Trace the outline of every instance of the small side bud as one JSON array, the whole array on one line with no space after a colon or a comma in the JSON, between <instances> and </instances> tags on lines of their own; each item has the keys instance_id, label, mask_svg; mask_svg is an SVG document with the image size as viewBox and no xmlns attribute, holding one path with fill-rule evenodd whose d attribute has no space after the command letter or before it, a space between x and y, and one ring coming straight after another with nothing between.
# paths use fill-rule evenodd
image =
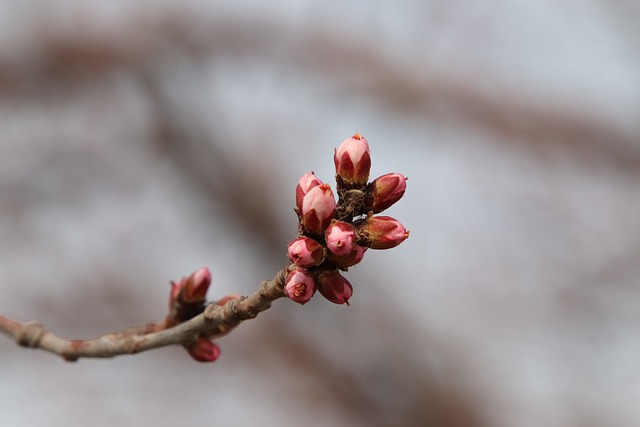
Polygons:
<instances>
[{"instance_id":1,"label":"small side bud","mask_svg":"<svg viewBox=\"0 0 640 427\"><path fill-rule=\"evenodd\" d=\"M365 202L367 210L371 210L374 213L379 213L385 210L394 204L404 195L406 188L406 184L407 178L403 175L399 173L389 173L379 177L367 185L365 192L366 196Z\"/></svg>"},{"instance_id":2,"label":"small side bud","mask_svg":"<svg viewBox=\"0 0 640 427\"><path fill-rule=\"evenodd\" d=\"M314 187L323 184L321 180L317 178L313 171L307 173L301 177L296 188L296 206L300 212L302 209L302 201L305 195Z\"/></svg>"},{"instance_id":3,"label":"small side bud","mask_svg":"<svg viewBox=\"0 0 640 427\"><path fill-rule=\"evenodd\" d=\"M323 246L312 238L306 237L302 237L294 240L288 245L288 257L296 266L305 268L309 267L316 266L322 263L325 257L325 250Z\"/></svg>"},{"instance_id":4,"label":"small side bud","mask_svg":"<svg viewBox=\"0 0 640 427\"><path fill-rule=\"evenodd\" d=\"M336 202L332 190L328 184L321 184L310 189L308 193L303 198L301 212L302 224L304 229L308 232L316 234L321 234L327 227L334 216L336 211Z\"/></svg>"},{"instance_id":5,"label":"small side bud","mask_svg":"<svg viewBox=\"0 0 640 427\"><path fill-rule=\"evenodd\" d=\"M345 278L337 271L322 271L317 277L319 292L328 300L336 304L349 304L348 300L352 297L353 292L353 288L349 281Z\"/></svg>"},{"instance_id":6,"label":"small side bud","mask_svg":"<svg viewBox=\"0 0 640 427\"><path fill-rule=\"evenodd\" d=\"M374 216L367 219L359 231L364 237L367 246L373 249L389 249L397 246L409 237L409 233L401 223L392 217L386 216Z\"/></svg>"},{"instance_id":7,"label":"small side bud","mask_svg":"<svg viewBox=\"0 0 640 427\"><path fill-rule=\"evenodd\" d=\"M188 303L197 302L203 302L207 299L205 297L211 282L211 275L209 269L204 267L197 270L188 277L183 289L184 301Z\"/></svg>"},{"instance_id":8,"label":"small side bud","mask_svg":"<svg viewBox=\"0 0 640 427\"><path fill-rule=\"evenodd\" d=\"M311 299L316 290L315 282L311 274L308 270L301 268L295 268L286 277L284 291L287 297L293 301L303 305Z\"/></svg>"},{"instance_id":9,"label":"small side bud","mask_svg":"<svg viewBox=\"0 0 640 427\"><path fill-rule=\"evenodd\" d=\"M345 182L349 184L364 187L366 184L369 176L371 164L370 151L367 140L358 133L353 136L345 140L334 152L334 162L336 170L336 174Z\"/></svg>"},{"instance_id":10,"label":"small side bud","mask_svg":"<svg viewBox=\"0 0 640 427\"><path fill-rule=\"evenodd\" d=\"M177 304L184 304L203 303L206 301L205 297L211 282L211 275L209 270L206 266L197 270L187 277L184 277L176 282L171 281L171 288L169 302L170 309Z\"/></svg>"},{"instance_id":11,"label":"small side bud","mask_svg":"<svg viewBox=\"0 0 640 427\"><path fill-rule=\"evenodd\" d=\"M356 236L354 228L351 224L341 221L333 221L325 231L325 238L327 247L334 255L347 255L352 251L356 243Z\"/></svg>"},{"instance_id":12,"label":"small side bud","mask_svg":"<svg viewBox=\"0 0 640 427\"><path fill-rule=\"evenodd\" d=\"M193 359L200 362L214 362L219 358L220 354L220 350L218 346L214 343L208 339L204 338L199 338L190 345L185 347Z\"/></svg>"},{"instance_id":13,"label":"small side bud","mask_svg":"<svg viewBox=\"0 0 640 427\"><path fill-rule=\"evenodd\" d=\"M171 286L169 301L169 308L171 309L176 303L185 284L187 279L184 277L179 280L170 282Z\"/></svg>"}]
</instances>

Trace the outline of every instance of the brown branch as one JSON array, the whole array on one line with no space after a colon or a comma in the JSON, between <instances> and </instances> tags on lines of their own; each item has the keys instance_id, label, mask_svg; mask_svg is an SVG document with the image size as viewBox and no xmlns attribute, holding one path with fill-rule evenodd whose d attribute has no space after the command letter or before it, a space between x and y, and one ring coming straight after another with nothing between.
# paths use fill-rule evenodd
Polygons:
<instances>
[{"instance_id":1,"label":"brown branch","mask_svg":"<svg viewBox=\"0 0 640 427\"><path fill-rule=\"evenodd\" d=\"M14 320L0 314L0 331L13 338L21 346L43 350L60 356L67 361L75 361L80 358L109 358L120 355L131 354L171 345L187 345L202 335L211 338L223 336L243 321L254 318L261 312L269 308L272 301L284 296L283 290L285 278L291 267L285 267L277 273L272 280L262 282L258 290L250 296L229 300L223 305L209 304L203 313L175 326L167 328L166 319L158 323L107 334L88 340L69 340L62 338L47 330L38 322L22 322Z\"/></svg>"},{"instance_id":2,"label":"brown branch","mask_svg":"<svg viewBox=\"0 0 640 427\"><path fill-rule=\"evenodd\" d=\"M292 65L308 72L330 77L339 86L353 94L372 97L379 103L403 114L416 114L420 117L432 113L433 105L453 106L459 118L472 121L504 135L517 135L538 146L546 140L586 150L599 157L634 167L640 163L640 156L634 130L601 115L597 109L588 108L590 102L570 103L551 98L539 103L525 93L519 96L495 96L483 90L463 75L428 67L424 64L411 62L411 58L400 61L382 54L375 44L368 44L330 34L321 26L306 26L304 35L291 44L292 30L269 22L233 20L206 22L207 35L192 32L194 18L187 9L184 14L160 14L158 19L150 20L146 17L132 18L135 24L139 18L143 25L129 25L130 33L125 37L102 36L88 28L84 38L70 38L63 34L42 32L38 39L44 56L32 55L34 63L25 69L23 62L10 57L0 61L0 92L6 95L32 89L34 83L77 81L78 76L99 76L110 69L128 67L135 70L155 62L148 59L158 55L165 55L167 42L179 47L193 60L226 55L247 55L262 58L278 57L278 50L287 45L291 52ZM139 28L151 29L160 36L150 39L139 33ZM334 73L338 63L342 72Z\"/></svg>"}]
</instances>

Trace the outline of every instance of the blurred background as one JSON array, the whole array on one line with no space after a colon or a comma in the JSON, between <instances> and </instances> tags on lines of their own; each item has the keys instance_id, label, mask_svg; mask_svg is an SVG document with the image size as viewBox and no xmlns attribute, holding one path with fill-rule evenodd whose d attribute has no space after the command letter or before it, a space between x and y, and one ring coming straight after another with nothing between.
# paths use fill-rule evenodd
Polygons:
<instances>
[{"instance_id":1,"label":"blurred background","mask_svg":"<svg viewBox=\"0 0 640 427\"><path fill-rule=\"evenodd\" d=\"M448 2L439 0L230 2L149 0L23 1L0 1L0 313L24 320L38 320L65 338L88 338L163 318L171 281L207 265L213 273L212 299L231 293L249 294L286 264L286 244L297 235L293 193L299 177L309 170L331 183L334 147L357 131L370 140L373 177L395 170L409 176L407 195L387 212L411 229L411 238L393 251L372 251L347 275L355 289L351 307L333 305L319 296L303 307L284 300L218 342L223 354L215 364L198 364L178 346L111 360L82 360L72 365L44 352L23 349L0 336L0 426L174 426L179 425L527 427L640 426L640 54L640 5L635 1L573 0Z\"/></svg>"}]
</instances>

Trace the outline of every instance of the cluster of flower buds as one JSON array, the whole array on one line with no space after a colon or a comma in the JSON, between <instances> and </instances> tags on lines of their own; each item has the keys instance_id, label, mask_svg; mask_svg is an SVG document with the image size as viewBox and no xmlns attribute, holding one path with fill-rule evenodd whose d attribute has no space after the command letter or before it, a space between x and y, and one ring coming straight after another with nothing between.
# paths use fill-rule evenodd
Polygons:
<instances>
[{"instance_id":1,"label":"cluster of flower buds","mask_svg":"<svg viewBox=\"0 0 640 427\"><path fill-rule=\"evenodd\" d=\"M208 268L204 267L195 271L191 275L176 282L171 281L171 287L169 301L169 315L165 318L166 327L171 327L184 322L200 314L204 311L206 304L206 294L211 282L211 275ZM212 362L218 359L220 352L219 347L207 336L201 336L185 347L192 358L201 362ZM237 299L241 297L237 295L228 295L214 303L221 306L232 299ZM228 326L227 329L218 331L214 336L219 337L228 333L233 328Z\"/></svg>"},{"instance_id":2,"label":"cluster of flower buds","mask_svg":"<svg viewBox=\"0 0 640 427\"><path fill-rule=\"evenodd\" d=\"M348 304L353 292L352 284L339 273L357 264L362 260L367 249L387 249L395 247L408 238L409 233L400 222L389 216L376 215L393 205L404 195L407 178L398 173L388 173L368 182L371 165L370 150L367 140L359 134L345 140L334 152L335 157L337 202L329 184L324 184L312 171L302 176L296 188L296 211L299 221L299 236L288 245L288 257L293 264L286 278L284 292L290 299L301 304L308 302L317 290L328 300L337 304Z\"/></svg>"}]
</instances>

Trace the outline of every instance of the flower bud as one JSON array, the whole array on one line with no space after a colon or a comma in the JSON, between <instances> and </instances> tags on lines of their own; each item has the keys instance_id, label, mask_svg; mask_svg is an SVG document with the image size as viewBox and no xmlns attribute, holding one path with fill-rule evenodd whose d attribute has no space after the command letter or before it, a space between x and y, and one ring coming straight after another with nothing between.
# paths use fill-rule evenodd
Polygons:
<instances>
[{"instance_id":1,"label":"flower bud","mask_svg":"<svg viewBox=\"0 0 640 427\"><path fill-rule=\"evenodd\" d=\"M409 237L409 233L401 223L393 218L388 216L374 216L367 219L360 230L367 241L367 246L373 249L388 249L397 246Z\"/></svg>"},{"instance_id":2,"label":"flower bud","mask_svg":"<svg viewBox=\"0 0 640 427\"><path fill-rule=\"evenodd\" d=\"M346 255L340 256L330 254L327 258L328 261L334 263L340 267L346 268L351 267L359 263L363 259L365 252L368 248L364 246L355 245L352 251Z\"/></svg>"},{"instance_id":3,"label":"flower bud","mask_svg":"<svg viewBox=\"0 0 640 427\"><path fill-rule=\"evenodd\" d=\"M356 243L356 238L355 231L352 225L342 221L333 221L325 231L325 238L327 247L334 255L347 255L352 251Z\"/></svg>"},{"instance_id":4,"label":"flower bud","mask_svg":"<svg viewBox=\"0 0 640 427\"><path fill-rule=\"evenodd\" d=\"M370 152L369 146L367 140L359 134L355 135L347 139L335 150L334 157L334 161L337 175L346 183L358 185L364 187L368 179L371 165Z\"/></svg>"},{"instance_id":5,"label":"flower bud","mask_svg":"<svg viewBox=\"0 0 640 427\"><path fill-rule=\"evenodd\" d=\"M284 291L287 297L293 301L303 305L311 299L315 292L316 288L315 282L311 274L308 270L301 268L295 268L286 277Z\"/></svg>"},{"instance_id":6,"label":"flower bud","mask_svg":"<svg viewBox=\"0 0 640 427\"><path fill-rule=\"evenodd\" d=\"M211 282L211 275L209 269L204 267L197 270L188 277L183 289L183 294L185 302L189 303L194 302L205 302L205 296Z\"/></svg>"},{"instance_id":7,"label":"flower bud","mask_svg":"<svg viewBox=\"0 0 640 427\"><path fill-rule=\"evenodd\" d=\"M406 188L406 177L399 173L389 173L379 177L369 184L365 190L367 195L366 204L367 209L377 213L381 212L388 208L398 201L404 195Z\"/></svg>"},{"instance_id":8,"label":"flower bud","mask_svg":"<svg viewBox=\"0 0 640 427\"><path fill-rule=\"evenodd\" d=\"M302 220L303 228L310 233L319 234L325 230L334 216L336 211L336 202L332 191L328 184L321 184L310 189L303 198L302 205L300 212Z\"/></svg>"},{"instance_id":9,"label":"flower bud","mask_svg":"<svg viewBox=\"0 0 640 427\"><path fill-rule=\"evenodd\" d=\"M176 282L171 282L172 289L171 287L169 306L172 307L177 300L180 304L205 303L205 296L211 282L211 275L209 270L207 267L203 267L192 273L189 277L183 278Z\"/></svg>"},{"instance_id":10,"label":"flower bud","mask_svg":"<svg viewBox=\"0 0 640 427\"><path fill-rule=\"evenodd\" d=\"M298 184L296 188L296 206L300 212L302 208L302 201L304 197L309 191L313 187L323 184L321 180L316 177L313 171L307 173L301 177Z\"/></svg>"},{"instance_id":11,"label":"flower bud","mask_svg":"<svg viewBox=\"0 0 640 427\"><path fill-rule=\"evenodd\" d=\"M349 305L348 301L351 297L353 293L353 288L349 281L341 275L338 271L334 270L335 271L322 271L317 277L319 292L328 300L336 304L345 304Z\"/></svg>"},{"instance_id":12,"label":"flower bud","mask_svg":"<svg viewBox=\"0 0 640 427\"><path fill-rule=\"evenodd\" d=\"M199 338L190 345L185 347L193 359L200 362L213 362L219 358L220 354L220 350L218 346L214 343L208 339L204 338Z\"/></svg>"},{"instance_id":13,"label":"flower bud","mask_svg":"<svg viewBox=\"0 0 640 427\"><path fill-rule=\"evenodd\" d=\"M288 245L288 257L297 267L312 267L321 264L325 257L325 250L323 246L312 238L306 237L302 237L294 240Z\"/></svg>"},{"instance_id":14,"label":"flower bud","mask_svg":"<svg viewBox=\"0 0 640 427\"><path fill-rule=\"evenodd\" d=\"M186 280L185 276L178 281L177 282L171 281L171 287L169 301L169 307L171 310L171 308L178 299L186 281Z\"/></svg>"}]
</instances>

